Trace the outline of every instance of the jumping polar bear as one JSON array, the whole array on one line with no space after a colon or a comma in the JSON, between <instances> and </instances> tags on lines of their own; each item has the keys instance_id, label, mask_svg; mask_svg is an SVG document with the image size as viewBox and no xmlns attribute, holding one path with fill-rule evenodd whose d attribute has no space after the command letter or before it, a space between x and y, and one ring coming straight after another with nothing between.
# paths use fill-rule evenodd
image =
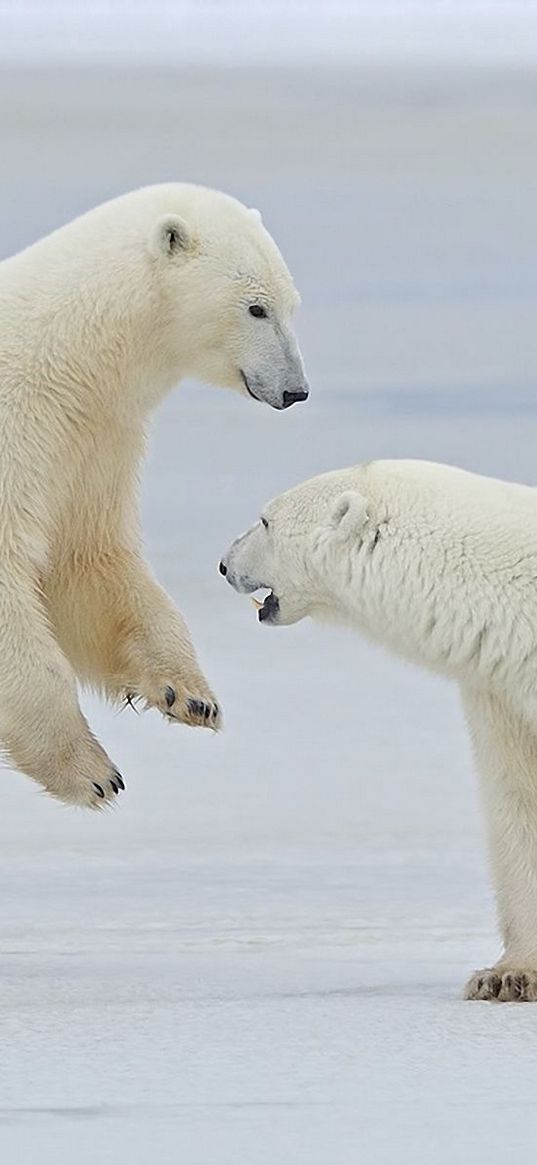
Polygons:
<instances>
[{"instance_id":1,"label":"jumping polar bear","mask_svg":"<svg viewBox=\"0 0 537 1165\"><path fill-rule=\"evenodd\" d=\"M289 625L307 616L347 623L402 655L456 680L460 685L482 783L504 952L496 966L473 974L464 992L467 999L537 1000L537 490L499 481L441 465L417 461L378 461L311 479L270 502L257 524L234 542L219 567L236 591L251 593L262 587L271 590L258 612L259 621L273 625Z\"/></svg>"},{"instance_id":2,"label":"jumping polar bear","mask_svg":"<svg viewBox=\"0 0 537 1165\"><path fill-rule=\"evenodd\" d=\"M239 390L280 410L309 395L301 357L289 323L298 298L285 263L257 213L224 194L191 185L167 184L132 192L95 209L0 265L0 741L12 762L62 801L97 807L125 787L121 776L91 733L78 705L75 676L114 699L136 695L169 719L216 729L220 715L216 700L201 671L185 623L144 562L140 546L136 484L148 414L184 375Z\"/></svg>"}]
</instances>

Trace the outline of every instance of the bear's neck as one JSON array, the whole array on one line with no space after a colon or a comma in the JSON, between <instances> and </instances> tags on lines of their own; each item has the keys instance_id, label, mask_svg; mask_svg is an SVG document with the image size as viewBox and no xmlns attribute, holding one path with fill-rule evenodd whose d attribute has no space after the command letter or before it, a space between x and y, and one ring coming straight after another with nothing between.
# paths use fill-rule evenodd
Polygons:
<instances>
[{"instance_id":1,"label":"bear's neck","mask_svg":"<svg viewBox=\"0 0 537 1165\"><path fill-rule=\"evenodd\" d=\"M31 391L48 398L49 406L65 410L66 420L70 411L95 418L128 416L131 421L138 415L141 422L182 377L182 369L167 335L166 308L159 288L152 286L144 268L118 269L93 257L81 264L50 266L37 275L31 264L26 272L22 266L16 292L17 308L14 314L19 325L16 347L21 391ZM27 346L27 334L40 337L33 349Z\"/></svg>"}]
</instances>

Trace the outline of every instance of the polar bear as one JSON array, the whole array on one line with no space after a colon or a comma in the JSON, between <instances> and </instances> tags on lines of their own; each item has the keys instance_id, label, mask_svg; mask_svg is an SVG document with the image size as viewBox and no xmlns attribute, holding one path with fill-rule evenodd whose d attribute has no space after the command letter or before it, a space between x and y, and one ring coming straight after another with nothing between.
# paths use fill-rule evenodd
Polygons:
<instances>
[{"instance_id":1,"label":"polar bear","mask_svg":"<svg viewBox=\"0 0 537 1165\"><path fill-rule=\"evenodd\" d=\"M145 563L140 547L136 486L148 415L165 394L185 375L235 389L280 410L308 397L302 360L289 322L298 297L285 263L257 213L224 194L186 184L165 184L136 191L102 205L0 265L0 742L11 761L60 800L96 808L125 788L122 777L90 731L77 701L76 677L114 699L138 697L170 720L217 729L221 715L215 698L201 670L184 621Z\"/></svg>"},{"instance_id":2,"label":"polar bear","mask_svg":"<svg viewBox=\"0 0 537 1165\"><path fill-rule=\"evenodd\" d=\"M346 622L401 655L456 680L460 686L481 778L504 951L496 966L473 974L464 992L467 999L537 1000L537 490L490 479L451 467L419 461L377 461L310 479L267 505L259 522L235 541L220 563L220 571L238 592L254 593L260 587L271 589L258 611L259 621L275 626L295 623L306 616Z\"/></svg>"}]
</instances>

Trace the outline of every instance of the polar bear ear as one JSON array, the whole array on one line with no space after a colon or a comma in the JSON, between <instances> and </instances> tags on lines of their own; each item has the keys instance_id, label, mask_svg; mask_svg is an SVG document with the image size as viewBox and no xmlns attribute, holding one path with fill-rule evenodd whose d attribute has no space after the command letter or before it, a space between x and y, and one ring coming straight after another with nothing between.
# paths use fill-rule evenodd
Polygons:
<instances>
[{"instance_id":1,"label":"polar bear ear","mask_svg":"<svg viewBox=\"0 0 537 1165\"><path fill-rule=\"evenodd\" d=\"M248 214L257 222L262 224L262 218L261 214L259 210L255 208L249 208Z\"/></svg>"},{"instance_id":2,"label":"polar bear ear","mask_svg":"<svg viewBox=\"0 0 537 1165\"><path fill-rule=\"evenodd\" d=\"M347 491L338 497L332 509L329 526L337 538L343 540L360 537L364 527L369 518L366 498L357 491Z\"/></svg>"},{"instance_id":3,"label":"polar bear ear","mask_svg":"<svg viewBox=\"0 0 537 1165\"><path fill-rule=\"evenodd\" d=\"M150 248L155 257L162 257L172 258L190 250L192 246L192 238L187 224L179 215L169 214L160 218L155 224L151 233L150 242Z\"/></svg>"}]
</instances>

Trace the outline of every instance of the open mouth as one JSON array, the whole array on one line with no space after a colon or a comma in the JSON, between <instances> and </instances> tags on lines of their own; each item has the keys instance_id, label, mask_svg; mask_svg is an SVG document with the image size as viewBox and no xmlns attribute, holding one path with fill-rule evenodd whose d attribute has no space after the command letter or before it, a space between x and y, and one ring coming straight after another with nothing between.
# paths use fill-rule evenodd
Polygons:
<instances>
[{"instance_id":1,"label":"open mouth","mask_svg":"<svg viewBox=\"0 0 537 1165\"><path fill-rule=\"evenodd\" d=\"M252 597L252 601L257 611L257 617L260 622L273 622L279 611L279 600L271 590L262 602Z\"/></svg>"}]
</instances>

